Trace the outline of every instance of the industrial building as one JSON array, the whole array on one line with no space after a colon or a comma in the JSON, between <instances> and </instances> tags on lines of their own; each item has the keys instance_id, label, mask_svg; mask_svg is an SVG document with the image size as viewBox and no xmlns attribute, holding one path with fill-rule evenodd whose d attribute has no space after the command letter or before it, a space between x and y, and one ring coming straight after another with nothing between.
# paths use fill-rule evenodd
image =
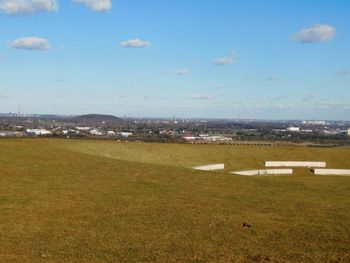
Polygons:
<instances>
[{"instance_id":1,"label":"industrial building","mask_svg":"<svg viewBox=\"0 0 350 263\"><path fill-rule=\"evenodd\" d=\"M301 122L303 123L301 124L308 125L326 125L326 121L320 120L306 120Z\"/></svg>"},{"instance_id":2,"label":"industrial building","mask_svg":"<svg viewBox=\"0 0 350 263\"><path fill-rule=\"evenodd\" d=\"M298 127L290 126L292 127L288 127L287 130L287 131L294 132L299 132L300 130L300 128Z\"/></svg>"},{"instance_id":3,"label":"industrial building","mask_svg":"<svg viewBox=\"0 0 350 263\"><path fill-rule=\"evenodd\" d=\"M51 131L44 129L26 129L26 134L29 136L37 136L52 135L52 131Z\"/></svg>"}]
</instances>

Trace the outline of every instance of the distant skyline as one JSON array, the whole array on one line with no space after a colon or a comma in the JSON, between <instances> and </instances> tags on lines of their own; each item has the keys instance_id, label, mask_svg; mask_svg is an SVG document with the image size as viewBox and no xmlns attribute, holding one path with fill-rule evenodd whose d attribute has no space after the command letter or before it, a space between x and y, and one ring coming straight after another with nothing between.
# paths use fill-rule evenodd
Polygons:
<instances>
[{"instance_id":1,"label":"distant skyline","mask_svg":"<svg viewBox=\"0 0 350 263\"><path fill-rule=\"evenodd\" d=\"M229 118L256 119L305 119L350 120L350 1L338 0L297 1L293 0L217 0L213 1L193 0L65 0L0 0L0 112L17 112L21 104L25 113L50 114L77 114L96 113L135 117L176 117Z\"/></svg>"}]
</instances>

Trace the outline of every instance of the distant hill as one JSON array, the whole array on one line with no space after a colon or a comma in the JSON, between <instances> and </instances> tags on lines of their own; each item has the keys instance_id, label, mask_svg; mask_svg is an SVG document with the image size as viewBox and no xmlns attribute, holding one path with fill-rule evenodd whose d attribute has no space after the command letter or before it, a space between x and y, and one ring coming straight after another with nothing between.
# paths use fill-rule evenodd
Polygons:
<instances>
[{"instance_id":1,"label":"distant hill","mask_svg":"<svg viewBox=\"0 0 350 263\"><path fill-rule=\"evenodd\" d=\"M103 123L116 124L124 122L122 121L124 120L120 118L112 115L92 114L85 114L87 115L83 115L72 117L71 120L72 121L76 123L94 124L99 123Z\"/></svg>"}]
</instances>

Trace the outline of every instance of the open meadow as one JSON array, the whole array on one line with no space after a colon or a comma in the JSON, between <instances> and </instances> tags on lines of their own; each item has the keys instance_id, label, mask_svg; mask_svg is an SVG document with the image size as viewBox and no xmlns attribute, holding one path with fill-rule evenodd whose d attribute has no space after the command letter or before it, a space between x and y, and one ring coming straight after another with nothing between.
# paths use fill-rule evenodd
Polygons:
<instances>
[{"instance_id":1,"label":"open meadow","mask_svg":"<svg viewBox=\"0 0 350 263\"><path fill-rule=\"evenodd\" d=\"M350 168L350 148L315 148L170 144L134 143L96 140L40 139L0 140L0 262L350 262L350 177L336 176L315 176L307 169L296 169L296 173L291 176L274 176L240 177L227 173L234 170L263 168L265 160L326 161L329 168ZM209 163L225 163L225 170L212 172L194 171L189 167Z\"/></svg>"}]
</instances>

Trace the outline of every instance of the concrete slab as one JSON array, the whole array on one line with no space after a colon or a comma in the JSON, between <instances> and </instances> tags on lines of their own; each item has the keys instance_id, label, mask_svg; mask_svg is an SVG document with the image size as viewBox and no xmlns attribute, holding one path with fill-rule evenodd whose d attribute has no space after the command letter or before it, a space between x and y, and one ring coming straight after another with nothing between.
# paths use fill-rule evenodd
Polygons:
<instances>
[{"instance_id":1,"label":"concrete slab","mask_svg":"<svg viewBox=\"0 0 350 263\"><path fill-rule=\"evenodd\" d=\"M335 175L346 176L350 176L350 169L314 169L313 171L315 175Z\"/></svg>"},{"instance_id":2,"label":"concrete slab","mask_svg":"<svg viewBox=\"0 0 350 263\"><path fill-rule=\"evenodd\" d=\"M246 176L263 175L280 175L293 174L293 170L291 169L264 169L260 170L255 170L237 171L231 172L231 174L242 175Z\"/></svg>"},{"instance_id":3,"label":"concrete slab","mask_svg":"<svg viewBox=\"0 0 350 263\"><path fill-rule=\"evenodd\" d=\"M192 169L206 171L221 170L225 168L225 165L223 164L207 164L209 165L204 165L192 167Z\"/></svg>"},{"instance_id":4,"label":"concrete slab","mask_svg":"<svg viewBox=\"0 0 350 263\"><path fill-rule=\"evenodd\" d=\"M265 167L304 167L311 168L316 167L321 168L326 167L326 162L322 162L306 161L265 161Z\"/></svg>"}]
</instances>

